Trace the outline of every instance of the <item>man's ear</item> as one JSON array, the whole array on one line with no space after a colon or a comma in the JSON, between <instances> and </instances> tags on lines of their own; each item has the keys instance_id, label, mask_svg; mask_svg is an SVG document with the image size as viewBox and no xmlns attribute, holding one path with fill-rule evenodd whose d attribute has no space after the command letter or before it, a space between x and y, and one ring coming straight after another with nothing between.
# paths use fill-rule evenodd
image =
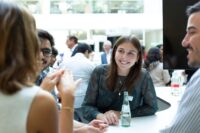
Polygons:
<instances>
[{"instance_id":1,"label":"man's ear","mask_svg":"<svg viewBox=\"0 0 200 133\"><path fill-rule=\"evenodd\" d=\"M84 54L88 54L89 52L87 49L84 53Z\"/></svg>"},{"instance_id":2,"label":"man's ear","mask_svg":"<svg viewBox=\"0 0 200 133\"><path fill-rule=\"evenodd\" d=\"M87 49L84 53L85 57L88 58L89 58L89 51Z\"/></svg>"}]
</instances>

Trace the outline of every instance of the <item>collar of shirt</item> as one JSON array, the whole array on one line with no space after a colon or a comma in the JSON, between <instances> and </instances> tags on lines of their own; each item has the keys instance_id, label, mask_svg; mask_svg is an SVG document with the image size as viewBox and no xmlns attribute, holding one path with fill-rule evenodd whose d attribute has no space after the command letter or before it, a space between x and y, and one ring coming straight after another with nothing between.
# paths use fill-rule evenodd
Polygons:
<instances>
[{"instance_id":1,"label":"collar of shirt","mask_svg":"<svg viewBox=\"0 0 200 133\"><path fill-rule=\"evenodd\" d=\"M72 53L78 44L75 44L71 50Z\"/></svg>"}]
</instances>

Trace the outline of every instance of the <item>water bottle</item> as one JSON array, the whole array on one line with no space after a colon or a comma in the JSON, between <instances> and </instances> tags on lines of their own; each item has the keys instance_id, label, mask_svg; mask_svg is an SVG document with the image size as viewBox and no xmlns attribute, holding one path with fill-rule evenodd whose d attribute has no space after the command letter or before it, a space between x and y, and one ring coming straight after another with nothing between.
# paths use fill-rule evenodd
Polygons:
<instances>
[{"instance_id":1,"label":"water bottle","mask_svg":"<svg viewBox=\"0 0 200 133\"><path fill-rule=\"evenodd\" d=\"M130 110L129 99L128 92L126 91L124 92L124 96L121 112L121 126L124 127L129 127L131 123L131 114Z\"/></svg>"},{"instance_id":2,"label":"water bottle","mask_svg":"<svg viewBox=\"0 0 200 133\"><path fill-rule=\"evenodd\" d=\"M175 71L172 73L171 84L171 91L172 95L177 96L179 96L181 93L181 87L183 83L181 82L183 81L182 78L181 73L177 71Z\"/></svg>"}]
</instances>

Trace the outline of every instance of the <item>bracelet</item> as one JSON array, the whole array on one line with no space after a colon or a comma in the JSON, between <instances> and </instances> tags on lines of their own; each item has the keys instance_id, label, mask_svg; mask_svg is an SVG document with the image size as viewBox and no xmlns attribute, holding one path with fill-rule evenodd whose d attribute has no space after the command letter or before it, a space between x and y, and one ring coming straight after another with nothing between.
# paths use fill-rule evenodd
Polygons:
<instances>
[{"instance_id":1,"label":"bracelet","mask_svg":"<svg viewBox=\"0 0 200 133\"><path fill-rule=\"evenodd\" d=\"M72 107L61 107L61 110L69 110L70 112L74 112L74 108Z\"/></svg>"}]
</instances>

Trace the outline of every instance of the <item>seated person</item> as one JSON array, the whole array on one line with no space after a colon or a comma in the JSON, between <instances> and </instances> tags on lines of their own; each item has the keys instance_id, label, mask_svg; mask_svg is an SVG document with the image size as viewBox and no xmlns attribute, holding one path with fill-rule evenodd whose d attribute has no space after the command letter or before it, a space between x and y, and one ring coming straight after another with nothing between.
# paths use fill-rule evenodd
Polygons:
<instances>
[{"instance_id":1,"label":"seated person","mask_svg":"<svg viewBox=\"0 0 200 133\"><path fill-rule=\"evenodd\" d=\"M56 85L59 85L59 87L57 86L57 90L58 88L60 91L60 85L58 84L62 83L66 84L66 82L72 81L74 80L70 80L69 77L63 81L62 79L61 81L62 72L64 70L58 70L56 71L55 71L48 73L47 72L45 76L42 76L41 81L40 79L41 84L39 84L41 88L45 89L47 91L51 92L53 95L57 103L57 97L55 93L52 93L53 91L52 91L55 87ZM90 132L97 133L104 133L107 128L107 124L102 121L98 120L94 120L92 121L88 124L81 123L74 120L73 123L74 126L73 131L75 133L86 133ZM45 53L42 51L41 50L40 57L40 67L38 68L43 68L39 70L43 70L44 70L45 66L50 67L47 65L43 65L46 63L42 62L46 59L45 57ZM69 91L73 94L70 94L74 96L72 97L66 97L69 99L69 98L73 99L73 104L74 104L75 97L75 90L77 89L74 89L73 92L71 91ZM46 33L44 34L50 36L53 41L53 36L51 36L47 31L41 30L40 30L40 34L38 35L42 35L41 33ZM41 46L49 46L50 48L50 44L48 45L43 45L43 43L40 43L40 49L44 48ZM61 107L60 111L60 115L62 113L63 115L62 110L63 110ZM73 118L73 115L71 115L70 118ZM62 100L62 102L65 101L67 100ZM71 108L75 107L72 105L71 105L72 106ZM62 126L65 127L70 127L68 126ZM49 38L45 38L48 40L49 40ZM72 101L72 100L68 100L68 101ZM42 36L38 36L40 37ZM44 71L40 71L42 72ZM79 79L78 77L77 79ZM61 88L63 88L62 86ZM58 103L56 104L58 105ZM60 106L56 106L58 107Z\"/></svg>"},{"instance_id":2,"label":"seated person","mask_svg":"<svg viewBox=\"0 0 200 133\"><path fill-rule=\"evenodd\" d=\"M144 67L148 70L153 81L154 85L155 86L157 87L164 86L168 85L170 82L170 75L168 70L164 70L163 67L163 63L159 61L161 60L160 52L159 48L155 47L151 47L153 48L150 48L147 54L147 57L144 63Z\"/></svg>"},{"instance_id":3,"label":"seated person","mask_svg":"<svg viewBox=\"0 0 200 133\"><path fill-rule=\"evenodd\" d=\"M123 36L118 39L115 44L113 50L111 57L111 61L110 64L97 66L94 70L91 76L87 90L85 98L83 102L82 107L84 118L90 121L96 119L103 120L109 124L113 124L117 125L119 122L120 113L122 105L123 99L123 91L128 91L130 99L130 103L131 113L132 117L153 115L157 110L157 99L153 83L151 78L149 74L146 70L142 69L142 49L139 41L137 38L129 36Z\"/></svg>"},{"instance_id":4,"label":"seated person","mask_svg":"<svg viewBox=\"0 0 200 133\"><path fill-rule=\"evenodd\" d=\"M76 49L74 52L74 56L65 61L60 65L62 69L63 68L66 68L71 71L75 80L78 79L82 79L81 83L80 84L76 90L75 95L74 109L75 108L80 108L85 96L86 91L88 86L88 81L89 83L90 76L92 72L95 67L93 63L89 60L90 54L92 53L92 49L91 48L88 44L84 43L80 43L76 48Z\"/></svg>"}]
</instances>

